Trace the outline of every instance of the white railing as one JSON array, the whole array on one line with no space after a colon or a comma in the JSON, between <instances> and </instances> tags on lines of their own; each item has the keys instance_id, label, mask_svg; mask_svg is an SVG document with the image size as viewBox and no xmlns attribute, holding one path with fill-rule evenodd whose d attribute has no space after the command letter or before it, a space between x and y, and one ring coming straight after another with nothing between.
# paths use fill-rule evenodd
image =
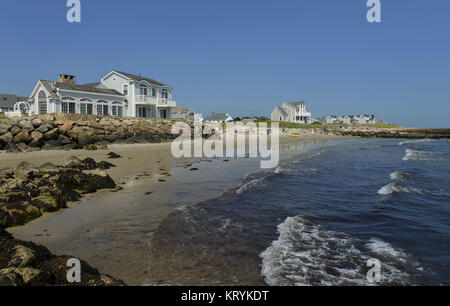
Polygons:
<instances>
[{"instance_id":1,"label":"white railing","mask_svg":"<svg viewBox=\"0 0 450 306\"><path fill-rule=\"evenodd\" d=\"M158 102L158 106L163 107L176 107L176 102L175 100L165 99L159 99Z\"/></svg>"},{"instance_id":2,"label":"white railing","mask_svg":"<svg viewBox=\"0 0 450 306\"><path fill-rule=\"evenodd\" d=\"M156 106L157 102L157 99L153 97L149 96L141 95L136 95L135 97L135 101L139 103L155 104Z\"/></svg>"}]
</instances>

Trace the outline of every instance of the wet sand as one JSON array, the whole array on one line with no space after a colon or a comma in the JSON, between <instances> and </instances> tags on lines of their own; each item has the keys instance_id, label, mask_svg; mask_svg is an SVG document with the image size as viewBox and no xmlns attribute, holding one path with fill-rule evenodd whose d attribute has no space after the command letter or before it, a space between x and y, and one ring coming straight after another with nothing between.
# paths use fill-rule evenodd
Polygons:
<instances>
[{"instance_id":1,"label":"wet sand","mask_svg":"<svg viewBox=\"0 0 450 306\"><path fill-rule=\"evenodd\" d=\"M60 164L69 157L74 155L80 158L91 157L97 161L106 160L106 154L111 151L120 154L123 158L107 160L118 166L107 171L123 190L116 192L106 190L84 197L80 202L71 204L69 208L52 214L47 214L25 226L8 229L16 238L35 242L45 246L58 255L69 254L81 258L104 273L123 280L131 285L155 284L155 275L150 276L150 267L155 264L150 261L153 234L157 231L159 224L172 213L185 207L218 196L226 190L239 186L244 176L258 170L260 166L259 160L251 158L229 159L220 158L212 159L190 158L176 159L171 156L170 144L160 144L128 145L111 145L109 150L91 151L53 151L11 154L0 154L0 167L14 167L24 160L37 165L47 162ZM280 144L284 158L288 158L290 150L294 152L301 146L339 138L319 135L304 135L300 137L280 137Z\"/></svg>"}]
</instances>

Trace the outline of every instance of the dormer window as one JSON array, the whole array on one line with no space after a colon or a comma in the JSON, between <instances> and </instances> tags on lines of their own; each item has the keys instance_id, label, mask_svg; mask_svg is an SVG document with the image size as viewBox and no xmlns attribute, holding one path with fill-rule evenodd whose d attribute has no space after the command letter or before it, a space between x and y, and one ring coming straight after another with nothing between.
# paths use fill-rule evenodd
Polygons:
<instances>
[{"instance_id":1,"label":"dormer window","mask_svg":"<svg viewBox=\"0 0 450 306\"><path fill-rule=\"evenodd\" d=\"M148 89L145 85L141 85L140 88L140 95L143 96L147 96L148 94Z\"/></svg>"},{"instance_id":2,"label":"dormer window","mask_svg":"<svg viewBox=\"0 0 450 306\"><path fill-rule=\"evenodd\" d=\"M129 85L125 84L123 86L123 93L124 95L128 95L128 86Z\"/></svg>"},{"instance_id":3,"label":"dormer window","mask_svg":"<svg viewBox=\"0 0 450 306\"><path fill-rule=\"evenodd\" d=\"M156 89L154 88L152 88L152 97L156 97Z\"/></svg>"}]
</instances>

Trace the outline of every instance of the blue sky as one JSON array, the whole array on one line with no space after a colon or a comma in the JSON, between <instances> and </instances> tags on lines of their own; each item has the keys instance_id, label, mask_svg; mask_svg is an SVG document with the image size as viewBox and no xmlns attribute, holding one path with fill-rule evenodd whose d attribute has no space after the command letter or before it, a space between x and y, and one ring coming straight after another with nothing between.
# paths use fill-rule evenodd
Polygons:
<instances>
[{"instance_id":1,"label":"blue sky","mask_svg":"<svg viewBox=\"0 0 450 306\"><path fill-rule=\"evenodd\" d=\"M82 0L82 24L69 24L65 18L67 10L65 0L1 0L0 6L0 92L28 96L38 79L56 79L59 73L75 74L81 83L95 82L112 69L143 75L166 83L174 87L174 95L179 106L192 107L197 113L228 112L234 115L269 115L275 106L286 100L305 100L314 117L338 114L372 113L384 120L411 126L436 127L450 127L450 0L382 0L382 24L369 24L366 19L366 0L171 0Z\"/></svg>"}]
</instances>

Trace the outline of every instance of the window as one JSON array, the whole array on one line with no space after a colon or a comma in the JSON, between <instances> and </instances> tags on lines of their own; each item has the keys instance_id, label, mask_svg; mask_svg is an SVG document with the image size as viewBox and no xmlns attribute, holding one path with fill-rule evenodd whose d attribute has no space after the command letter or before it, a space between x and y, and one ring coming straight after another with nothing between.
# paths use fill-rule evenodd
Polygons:
<instances>
[{"instance_id":1,"label":"window","mask_svg":"<svg viewBox=\"0 0 450 306\"><path fill-rule=\"evenodd\" d=\"M156 97L156 89L154 88L152 88L152 97Z\"/></svg>"},{"instance_id":2,"label":"window","mask_svg":"<svg viewBox=\"0 0 450 306\"><path fill-rule=\"evenodd\" d=\"M118 115L119 117L123 117L123 107L122 106L118 106Z\"/></svg>"},{"instance_id":3,"label":"window","mask_svg":"<svg viewBox=\"0 0 450 306\"><path fill-rule=\"evenodd\" d=\"M163 89L161 95L162 95L161 98L164 99L168 99L168 91L167 89Z\"/></svg>"},{"instance_id":4,"label":"window","mask_svg":"<svg viewBox=\"0 0 450 306\"><path fill-rule=\"evenodd\" d=\"M83 114L87 114L87 107L85 106L88 106L84 103L81 103L80 106L80 113Z\"/></svg>"},{"instance_id":5,"label":"window","mask_svg":"<svg viewBox=\"0 0 450 306\"><path fill-rule=\"evenodd\" d=\"M140 95L143 96L147 96L148 92L148 90L146 86L145 85L141 85L140 88Z\"/></svg>"},{"instance_id":6,"label":"window","mask_svg":"<svg viewBox=\"0 0 450 306\"><path fill-rule=\"evenodd\" d=\"M147 108L143 107L139 107L138 110L138 117L144 118L147 117Z\"/></svg>"},{"instance_id":7,"label":"window","mask_svg":"<svg viewBox=\"0 0 450 306\"><path fill-rule=\"evenodd\" d=\"M91 104L87 104L87 114L91 114L92 116L93 112L93 105Z\"/></svg>"},{"instance_id":8,"label":"window","mask_svg":"<svg viewBox=\"0 0 450 306\"><path fill-rule=\"evenodd\" d=\"M103 113L103 105L99 104L97 106L97 115L102 115Z\"/></svg>"},{"instance_id":9,"label":"window","mask_svg":"<svg viewBox=\"0 0 450 306\"><path fill-rule=\"evenodd\" d=\"M40 91L40 92L38 96L38 113L41 114L47 114L47 100L46 95L44 91Z\"/></svg>"},{"instance_id":10,"label":"window","mask_svg":"<svg viewBox=\"0 0 450 306\"><path fill-rule=\"evenodd\" d=\"M123 93L124 95L128 95L128 85L124 84L123 87Z\"/></svg>"},{"instance_id":11,"label":"window","mask_svg":"<svg viewBox=\"0 0 450 306\"><path fill-rule=\"evenodd\" d=\"M61 109L62 113L68 113L68 103L66 102L62 102L62 111Z\"/></svg>"},{"instance_id":12,"label":"window","mask_svg":"<svg viewBox=\"0 0 450 306\"><path fill-rule=\"evenodd\" d=\"M69 112L70 114L74 114L75 112L75 108L76 104L74 103L69 103Z\"/></svg>"},{"instance_id":13,"label":"window","mask_svg":"<svg viewBox=\"0 0 450 306\"><path fill-rule=\"evenodd\" d=\"M112 109L112 116L117 116L118 115L117 106L114 106L113 104Z\"/></svg>"},{"instance_id":14,"label":"window","mask_svg":"<svg viewBox=\"0 0 450 306\"><path fill-rule=\"evenodd\" d=\"M109 114L109 106L107 105L103 105L103 114L104 116L108 116Z\"/></svg>"}]
</instances>

